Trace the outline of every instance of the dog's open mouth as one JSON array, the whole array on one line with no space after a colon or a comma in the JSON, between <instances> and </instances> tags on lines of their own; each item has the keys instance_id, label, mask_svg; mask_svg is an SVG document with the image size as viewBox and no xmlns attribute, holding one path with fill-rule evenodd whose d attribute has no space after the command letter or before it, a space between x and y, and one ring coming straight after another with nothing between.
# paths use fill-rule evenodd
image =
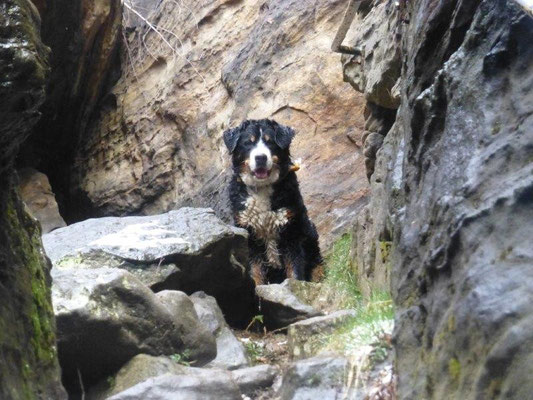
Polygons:
<instances>
[{"instance_id":1,"label":"dog's open mouth","mask_svg":"<svg viewBox=\"0 0 533 400\"><path fill-rule=\"evenodd\" d=\"M270 174L270 170L269 170L266 168L265 168L259 167L261 168L257 168L253 171L253 175L258 179L264 179L268 178Z\"/></svg>"}]
</instances>

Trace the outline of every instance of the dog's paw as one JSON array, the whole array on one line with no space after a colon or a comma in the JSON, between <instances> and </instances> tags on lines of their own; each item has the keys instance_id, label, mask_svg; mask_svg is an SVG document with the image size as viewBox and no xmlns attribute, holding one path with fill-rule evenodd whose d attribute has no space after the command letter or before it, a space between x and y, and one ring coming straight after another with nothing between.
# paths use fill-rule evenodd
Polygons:
<instances>
[{"instance_id":1,"label":"dog's paw","mask_svg":"<svg viewBox=\"0 0 533 400\"><path fill-rule=\"evenodd\" d=\"M287 224L293 216L293 212L290 210L286 208L281 208L274 213L274 217L273 219L274 225L278 228L279 228Z\"/></svg>"}]
</instances>

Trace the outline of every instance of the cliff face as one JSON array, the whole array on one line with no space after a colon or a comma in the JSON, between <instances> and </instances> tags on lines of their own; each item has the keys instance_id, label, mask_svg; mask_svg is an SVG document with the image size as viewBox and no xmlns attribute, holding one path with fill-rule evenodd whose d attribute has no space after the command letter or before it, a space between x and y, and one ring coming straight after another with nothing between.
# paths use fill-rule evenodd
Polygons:
<instances>
[{"instance_id":1,"label":"cliff face","mask_svg":"<svg viewBox=\"0 0 533 400\"><path fill-rule=\"evenodd\" d=\"M18 157L18 166L34 168L47 175L57 195L63 217L70 223L77 216L76 209L83 206L84 198L69 207L65 206L70 188L71 170L75 152L81 139L86 135L87 125L102 95L117 78L112 71L118 71L118 41L121 36L122 8L120 0L47 0L36 2L42 18L42 41L51 48L50 60L51 72L45 101L40 109L42 116Z\"/></svg>"},{"instance_id":2,"label":"cliff face","mask_svg":"<svg viewBox=\"0 0 533 400\"><path fill-rule=\"evenodd\" d=\"M327 0L319 2L283 1L223 1L185 2L181 8L172 1L133 3L137 8L125 11L126 38L122 53L122 76L109 94L103 99L101 111L92 122L77 152L69 190L72 199L87 199L87 207L77 210L78 218L95 215L153 214L186 205L214 207L219 215L229 219L226 192L229 157L221 139L221 132L247 118L273 118L296 129L297 135L292 148L295 158L302 158L304 166L299 175L304 195L312 217L326 242L347 228L364 202L367 186L360 146L362 131L362 98L343 82L338 69L338 58L328 48L344 11L345 1ZM150 25L142 20L139 14L146 16Z\"/></svg>"},{"instance_id":3,"label":"cliff face","mask_svg":"<svg viewBox=\"0 0 533 400\"><path fill-rule=\"evenodd\" d=\"M25 0L6 0L0 6L0 96L2 103L0 110L0 212L0 295L2 299L0 307L0 398L11 399L61 399L66 397L60 382L55 336L55 324L50 295L50 264L43 253L39 225L26 212L23 205L14 189L14 159L20 146L39 117L38 107L44 101L45 87L49 72L48 58L50 50L41 43L39 15L33 4Z\"/></svg>"},{"instance_id":4,"label":"cliff face","mask_svg":"<svg viewBox=\"0 0 533 400\"><path fill-rule=\"evenodd\" d=\"M533 248L527 239L533 235L533 165L531 157L533 146L532 92L533 72L532 57L533 21L514 1L420 1L401 3L401 9L379 14L376 6L364 18L383 25L396 20L402 64L399 91L399 105L394 122L377 153L375 168L371 180L371 200L356 229L355 262L371 286L386 284L389 277L397 307L396 328L394 338L400 398L520 399L528 397L533 389L530 377L532 370L533 317L531 310ZM354 60L345 58L345 74L359 79L354 73L365 74L365 61L354 69ZM371 243L376 253L371 257L363 253L364 243ZM356 34L348 40L364 46L366 39ZM369 102L373 99L366 86L361 85Z\"/></svg>"}]
</instances>

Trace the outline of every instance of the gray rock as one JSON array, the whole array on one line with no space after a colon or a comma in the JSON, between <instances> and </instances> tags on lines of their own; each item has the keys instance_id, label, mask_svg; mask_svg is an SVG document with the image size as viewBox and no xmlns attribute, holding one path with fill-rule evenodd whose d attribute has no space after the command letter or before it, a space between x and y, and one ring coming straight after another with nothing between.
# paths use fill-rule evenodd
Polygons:
<instances>
[{"instance_id":1,"label":"gray rock","mask_svg":"<svg viewBox=\"0 0 533 400\"><path fill-rule=\"evenodd\" d=\"M401 67L401 55L399 43L401 23L398 19L399 15L397 7L389 2L380 2L373 7L366 13L361 13L362 20L358 20L346 41L352 46L361 50L363 55L349 56L343 55L342 59L343 63L344 80L350 83L356 90L364 93L367 100L382 107L389 108L398 108L400 101L399 93L393 89L400 77ZM387 19L387 23L382 22Z\"/></svg>"},{"instance_id":2,"label":"gray rock","mask_svg":"<svg viewBox=\"0 0 533 400\"><path fill-rule=\"evenodd\" d=\"M501 2L485 1L464 2L408 1L398 15L403 19L402 40L394 50L402 52L401 102L393 125L376 155L375 170L371 182L371 202L356 226L354 251L360 282L368 282L366 294L374 287L391 287L397 312L394 336L399 399L522 399L531 397L533 382L529 377L533 372L533 311L531 305L533 289L533 248L527 238L533 237L533 175L531 159L533 144L533 121L531 113L533 98L533 19L522 10L516 1ZM382 14L381 27L396 27L397 16ZM355 40L364 42L365 36L359 35ZM385 39L382 52L390 46Z\"/></svg>"},{"instance_id":3,"label":"gray rock","mask_svg":"<svg viewBox=\"0 0 533 400\"><path fill-rule=\"evenodd\" d=\"M212 348L215 337L199 320L194 307L193 303L184 292L166 290L157 293L156 296L167 308L173 317L175 328L179 333L183 340L186 351L203 347ZM187 361L194 363L196 361L192 353L191 356ZM216 341L217 353L217 359L219 354L218 347L218 337Z\"/></svg>"},{"instance_id":4,"label":"gray rock","mask_svg":"<svg viewBox=\"0 0 533 400\"><path fill-rule=\"evenodd\" d=\"M186 207L163 214L152 216L118 217L110 217L91 219L77 223L43 236L43 240L48 256L54 262L68 255L82 254L91 251L98 250L130 261L145 263L151 263L175 256L199 256L210 246L226 239L244 240L247 236L246 231L226 224L219 220L210 209L190 208Z\"/></svg>"},{"instance_id":5,"label":"gray rock","mask_svg":"<svg viewBox=\"0 0 533 400\"><path fill-rule=\"evenodd\" d=\"M325 335L330 334L340 327L348 322L356 316L355 310L341 310L328 315L316 317L304 320L291 324L288 328L287 336L288 338L288 349L290 357L297 359L307 358L317 354L320 347L320 339Z\"/></svg>"},{"instance_id":6,"label":"gray rock","mask_svg":"<svg viewBox=\"0 0 533 400\"><path fill-rule=\"evenodd\" d=\"M231 372L231 374L233 379L238 386L241 393L247 396L253 397L258 391L262 391L271 387L280 372L278 368L274 366L265 364L247 368L239 369Z\"/></svg>"},{"instance_id":7,"label":"gray rock","mask_svg":"<svg viewBox=\"0 0 533 400\"><path fill-rule=\"evenodd\" d=\"M233 400L242 400L237 386L231 379L230 375L216 370L204 370L203 373L191 375L185 374L179 375L167 374L151 378L109 398L109 400L189 400L218 400L222 399Z\"/></svg>"},{"instance_id":8,"label":"gray rock","mask_svg":"<svg viewBox=\"0 0 533 400\"><path fill-rule=\"evenodd\" d=\"M229 327L223 327L216 335L217 354L215 359L208 364L207 367L214 368L218 368L231 370L246 367L250 365L246 350L243 345L235 336Z\"/></svg>"},{"instance_id":9,"label":"gray rock","mask_svg":"<svg viewBox=\"0 0 533 400\"><path fill-rule=\"evenodd\" d=\"M198 292L190 296L195 308L201 323L216 337L217 349L217 357L207 366L214 368L231 369L229 370L245 367L249 365L249 361L246 350L242 344L235 336L225 321L222 312L217 304L216 299L202 292Z\"/></svg>"},{"instance_id":10,"label":"gray rock","mask_svg":"<svg viewBox=\"0 0 533 400\"><path fill-rule=\"evenodd\" d=\"M194 305L194 307L201 323L208 328L211 333L215 334L219 332L223 327L227 325L223 314L214 297L208 295L204 292L196 292L191 295L190 298Z\"/></svg>"},{"instance_id":11,"label":"gray rock","mask_svg":"<svg viewBox=\"0 0 533 400\"><path fill-rule=\"evenodd\" d=\"M268 329L277 329L286 327L295 322L305 319L321 315L323 314L312 307L299 300L290 290L287 284L282 284L260 285L256 287L256 293L259 299L260 305L260 312L264 317L264 323Z\"/></svg>"},{"instance_id":12,"label":"gray rock","mask_svg":"<svg viewBox=\"0 0 533 400\"><path fill-rule=\"evenodd\" d=\"M253 314L253 283L248 273L247 260L247 231L223 223L208 209L183 208L165 214L141 217L110 217L88 220L59 229L43 236L45 249L55 265L83 268L97 268L104 266L126 269L154 290L178 290L190 293L201 290L215 297L232 325L245 325Z\"/></svg>"},{"instance_id":13,"label":"gray rock","mask_svg":"<svg viewBox=\"0 0 533 400\"><path fill-rule=\"evenodd\" d=\"M79 389L78 370L86 387L115 372L126 362L139 353L171 355L188 351L191 358L199 364L206 363L215 357L216 349L213 337L207 331L192 339L192 329L198 328L198 321L192 327L186 325L194 316L190 314L182 321L168 310L153 292L127 271L109 268L89 269L53 268L52 272L53 282L52 294L54 309L57 321L59 358L63 373L63 379L68 391L72 393Z\"/></svg>"},{"instance_id":14,"label":"gray rock","mask_svg":"<svg viewBox=\"0 0 533 400\"><path fill-rule=\"evenodd\" d=\"M346 359L342 358L322 357L316 357L307 359L291 364L283 376L281 386L278 393L281 400L285 400L338 399L356 399L353 389L344 385L348 382L349 364Z\"/></svg>"}]
</instances>

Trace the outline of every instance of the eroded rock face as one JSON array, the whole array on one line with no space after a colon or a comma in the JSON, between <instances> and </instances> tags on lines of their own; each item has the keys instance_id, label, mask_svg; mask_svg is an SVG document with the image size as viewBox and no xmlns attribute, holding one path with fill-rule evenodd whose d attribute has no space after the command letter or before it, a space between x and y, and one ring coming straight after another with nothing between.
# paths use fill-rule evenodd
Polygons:
<instances>
[{"instance_id":1,"label":"eroded rock face","mask_svg":"<svg viewBox=\"0 0 533 400\"><path fill-rule=\"evenodd\" d=\"M40 223L43 234L58 228L66 226L65 222L59 213L58 206L46 175L30 168L25 168L17 172L19 179L19 189L22 199L28 207L31 213Z\"/></svg>"},{"instance_id":2,"label":"eroded rock face","mask_svg":"<svg viewBox=\"0 0 533 400\"><path fill-rule=\"evenodd\" d=\"M50 265L43 252L38 224L25 210L15 186L13 163L20 146L28 136L29 131L39 118L38 106L43 102L49 70L48 60L49 50L41 41L39 15L32 3L26 0L8 0L0 2L0 225L0 295L2 300L0 310L0 399L65 399L66 394L61 386L55 336L55 324L50 295Z\"/></svg>"},{"instance_id":3,"label":"eroded rock face","mask_svg":"<svg viewBox=\"0 0 533 400\"><path fill-rule=\"evenodd\" d=\"M182 208L165 214L141 217L111 217L88 220L59 229L42 236L47 253L55 265L74 268L99 268L103 266L127 270L156 292L163 290L178 290L190 293L202 290L216 298L231 325L246 326L254 312L254 301L253 282L249 275L247 259L247 231L226 224L216 217L211 209Z\"/></svg>"},{"instance_id":4,"label":"eroded rock face","mask_svg":"<svg viewBox=\"0 0 533 400\"><path fill-rule=\"evenodd\" d=\"M347 138L347 133L360 142L362 131L362 99L343 81L338 69L338 56L330 52L331 41L345 8L345 2L338 0L312 2L271 0L267 2L211 0L202 2L188 2L187 7L177 7L174 1L153 2L147 6L155 10L151 13L143 12L172 46L173 50L149 27L127 13L128 47L123 49L122 76L105 101L98 117L92 124L77 152L72 185L74 198L88 199L90 204L81 216L94 215L154 214L184 205L207 206L214 208L217 214L229 220L226 188L229 157L221 139L223 130L236 125L244 118L273 118L296 129L297 135L293 145L293 156L303 159L304 168L299 172L302 190L311 215L326 244L337 234L342 233L363 204L367 188L361 150Z\"/></svg>"},{"instance_id":5,"label":"eroded rock face","mask_svg":"<svg viewBox=\"0 0 533 400\"><path fill-rule=\"evenodd\" d=\"M81 138L86 135L86 126L98 102L108 87L117 77L113 76L114 66L118 64L117 44L121 35L122 11L121 0L41 0L36 2L42 19L42 34L43 42L52 49L50 60L51 68L50 83L48 87L46 100L40 110L43 116L35 128L30 138L24 145L18 160L19 167L32 167L46 174L49 178L56 194L65 218L69 222L75 221L76 209L82 208L85 202L82 198L69 207L64 206L69 192L74 152Z\"/></svg>"},{"instance_id":6,"label":"eroded rock face","mask_svg":"<svg viewBox=\"0 0 533 400\"><path fill-rule=\"evenodd\" d=\"M531 153L533 146L533 120L531 114L533 79L532 56L533 20L514 2L475 1L471 2L412 1L399 11L406 22L402 30L401 50L403 66L401 81L401 103L394 123L377 154L375 171L372 177L372 199L356 230L357 260L364 260L363 271L368 279L391 276L393 294L398 310L394 339L400 398L522 399L533 391L530 378L532 359L531 267L533 260L532 247L523 239L533 235L533 192Z\"/></svg>"}]
</instances>

